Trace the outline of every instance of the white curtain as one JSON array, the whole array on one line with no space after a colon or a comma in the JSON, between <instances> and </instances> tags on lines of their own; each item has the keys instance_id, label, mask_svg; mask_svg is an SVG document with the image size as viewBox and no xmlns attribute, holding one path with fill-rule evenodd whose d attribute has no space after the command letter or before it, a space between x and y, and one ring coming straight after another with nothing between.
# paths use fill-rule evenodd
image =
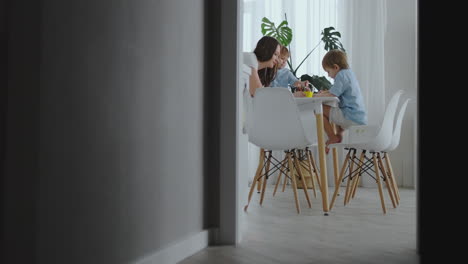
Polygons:
<instances>
[{"instance_id":1,"label":"white curtain","mask_svg":"<svg viewBox=\"0 0 468 264\"><path fill-rule=\"evenodd\" d=\"M243 51L252 52L254 49L258 40L262 37L261 28L262 18L266 17L277 26L285 19L285 12L287 16L288 26L292 29L293 37L290 48L293 66L297 67L307 54L320 42L322 30L327 27L333 26L337 31L341 31L336 26L337 9L336 8L336 0L244 0L243 5ZM299 69L296 76L299 77L303 74L316 75L328 77L326 72L322 70L321 62L323 57L326 52L322 42L312 53Z\"/></svg>"},{"instance_id":2,"label":"white curtain","mask_svg":"<svg viewBox=\"0 0 468 264\"><path fill-rule=\"evenodd\" d=\"M385 109L385 86L384 45L386 29L386 0L338 0L337 4L338 16L337 22L338 26L341 30L342 36L341 40L346 50L350 64L351 69L355 72L360 85L368 112L368 120L370 125L377 125L383 116Z\"/></svg>"},{"instance_id":3,"label":"white curtain","mask_svg":"<svg viewBox=\"0 0 468 264\"><path fill-rule=\"evenodd\" d=\"M355 72L360 85L368 112L368 121L369 125L379 125L384 115L386 100L384 50L384 46L386 31L386 0L338 0L337 4L338 16L337 22L338 26L341 30L342 36L341 40L346 50L350 64L351 69ZM362 177L362 185L366 187L375 187L375 181L369 177Z\"/></svg>"}]
</instances>

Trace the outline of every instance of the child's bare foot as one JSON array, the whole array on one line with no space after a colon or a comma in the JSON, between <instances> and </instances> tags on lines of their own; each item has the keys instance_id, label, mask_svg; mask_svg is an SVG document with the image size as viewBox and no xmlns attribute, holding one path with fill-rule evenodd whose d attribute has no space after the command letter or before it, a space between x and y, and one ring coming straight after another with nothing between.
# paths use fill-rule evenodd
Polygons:
<instances>
[{"instance_id":1,"label":"child's bare foot","mask_svg":"<svg viewBox=\"0 0 468 264\"><path fill-rule=\"evenodd\" d=\"M326 141L325 151L327 155L328 154L330 149L329 149L328 145L336 143L340 143L342 140L342 136L340 135L336 135L331 137Z\"/></svg>"}]
</instances>

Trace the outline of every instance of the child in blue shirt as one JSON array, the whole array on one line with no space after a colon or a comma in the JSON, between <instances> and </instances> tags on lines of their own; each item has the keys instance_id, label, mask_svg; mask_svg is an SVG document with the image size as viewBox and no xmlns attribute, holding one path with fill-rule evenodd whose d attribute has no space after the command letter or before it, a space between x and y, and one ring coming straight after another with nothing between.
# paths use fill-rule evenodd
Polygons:
<instances>
[{"instance_id":1,"label":"child in blue shirt","mask_svg":"<svg viewBox=\"0 0 468 264\"><path fill-rule=\"evenodd\" d=\"M280 55L280 62L276 77L272 82L270 86L273 87L287 87L291 86L300 88L293 95L297 97L302 97L304 96L303 92L298 92L301 91L310 89L307 87L309 83L308 81L300 82L302 81L298 80L290 70L286 68L287 62L290 55L289 50L285 46L281 46Z\"/></svg>"},{"instance_id":2,"label":"child in blue shirt","mask_svg":"<svg viewBox=\"0 0 468 264\"><path fill-rule=\"evenodd\" d=\"M330 50L324 57L322 61L322 65L328 76L334 79L334 83L328 91L322 91L314 96L332 96L340 98L339 107L331 107L327 105L323 105L324 123L324 128L328 138L326 145L326 154L329 150L328 145L341 142L343 137L344 130L353 125L367 125L367 112L364 103L359 84L354 74L349 67L346 54L340 50ZM331 123L337 124L337 130L336 135L332 128Z\"/></svg>"}]
</instances>

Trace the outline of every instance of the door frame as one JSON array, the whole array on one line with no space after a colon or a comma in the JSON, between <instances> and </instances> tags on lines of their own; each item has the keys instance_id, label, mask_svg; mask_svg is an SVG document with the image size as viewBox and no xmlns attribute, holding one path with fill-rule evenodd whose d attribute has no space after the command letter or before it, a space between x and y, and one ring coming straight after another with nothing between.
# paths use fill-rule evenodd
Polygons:
<instances>
[{"instance_id":1,"label":"door frame","mask_svg":"<svg viewBox=\"0 0 468 264\"><path fill-rule=\"evenodd\" d=\"M238 121L239 109L237 109L237 97L240 73L242 38L241 30L242 21L241 16L242 4L242 0L221 0L220 17L221 42L220 55L221 64L220 71L221 80L220 91L220 198L220 213L219 232L217 238L217 244L237 245L241 240L240 227L240 218L241 214L238 203L239 193L239 170L237 156L237 142L240 125Z\"/></svg>"}]
</instances>

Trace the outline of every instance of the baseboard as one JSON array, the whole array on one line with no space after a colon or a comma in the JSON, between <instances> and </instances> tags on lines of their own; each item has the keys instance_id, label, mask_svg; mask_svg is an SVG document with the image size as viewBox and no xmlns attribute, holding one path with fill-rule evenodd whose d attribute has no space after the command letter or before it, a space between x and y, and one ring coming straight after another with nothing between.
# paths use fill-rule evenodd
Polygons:
<instances>
[{"instance_id":1,"label":"baseboard","mask_svg":"<svg viewBox=\"0 0 468 264\"><path fill-rule=\"evenodd\" d=\"M208 229L195 234L188 237L150 255L144 257L132 263L134 264L174 264L190 256L207 247L216 235L216 229Z\"/></svg>"}]
</instances>

